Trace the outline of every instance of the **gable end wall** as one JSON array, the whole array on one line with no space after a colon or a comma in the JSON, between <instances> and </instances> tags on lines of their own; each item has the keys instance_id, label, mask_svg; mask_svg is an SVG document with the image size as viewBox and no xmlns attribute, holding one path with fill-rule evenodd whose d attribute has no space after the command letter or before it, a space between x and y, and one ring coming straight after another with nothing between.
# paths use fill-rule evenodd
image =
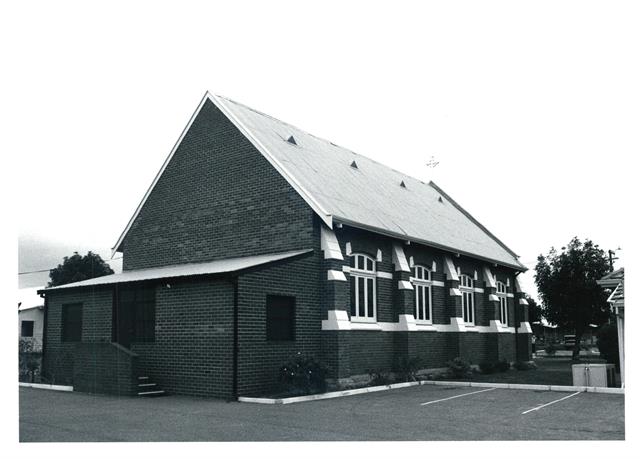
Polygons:
<instances>
[{"instance_id":1,"label":"gable end wall","mask_svg":"<svg viewBox=\"0 0 640 459\"><path fill-rule=\"evenodd\" d=\"M312 223L313 211L289 184L238 130L211 101L206 101L145 203L123 241L123 270L129 270L184 263L202 262L217 259L279 252L307 248L313 245Z\"/></svg>"}]
</instances>

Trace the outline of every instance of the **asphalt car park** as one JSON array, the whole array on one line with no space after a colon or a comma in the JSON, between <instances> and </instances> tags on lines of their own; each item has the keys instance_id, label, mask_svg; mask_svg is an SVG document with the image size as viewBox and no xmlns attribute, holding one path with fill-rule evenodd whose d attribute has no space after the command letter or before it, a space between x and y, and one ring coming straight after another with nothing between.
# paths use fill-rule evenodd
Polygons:
<instances>
[{"instance_id":1,"label":"asphalt car park","mask_svg":"<svg viewBox=\"0 0 640 459\"><path fill-rule=\"evenodd\" d=\"M287 405L266 405L177 396L154 398L121 397L20 388L20 442L105 441L244 441L429 440L624 440L624 395L577 392L561 392L468 387L430 386L426 385Z\"/></svg>"}]
</instances>

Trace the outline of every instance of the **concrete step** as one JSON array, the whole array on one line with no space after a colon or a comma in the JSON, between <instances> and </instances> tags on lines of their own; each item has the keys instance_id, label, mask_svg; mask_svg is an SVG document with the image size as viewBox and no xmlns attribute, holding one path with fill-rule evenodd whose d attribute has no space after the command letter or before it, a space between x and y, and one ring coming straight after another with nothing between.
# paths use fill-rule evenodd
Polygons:
<instances>
[{"instance_id":1,"label":"concrete step","mask_svg":"<svg viewBox=\"0 0 640 459\"><path fill-rule=\"evenodd\" d=\"M155 397L159 396L166 395L165 391L163 390L156 390L154 391L150 391L138 392L137 396Z\"/></svg>"},{"instance_id":2,"label":"concrete step","mask_svg":"<svg viewBox=\"0 0 640 459\"><path fill-rule=\"evenodd\" d=\"M155 397L159 396L166 395L165 391L158 387L157 383L153 382L148 376L138 376L138 391L136 395L146 397Z\"/></svg>"}]
</instances>

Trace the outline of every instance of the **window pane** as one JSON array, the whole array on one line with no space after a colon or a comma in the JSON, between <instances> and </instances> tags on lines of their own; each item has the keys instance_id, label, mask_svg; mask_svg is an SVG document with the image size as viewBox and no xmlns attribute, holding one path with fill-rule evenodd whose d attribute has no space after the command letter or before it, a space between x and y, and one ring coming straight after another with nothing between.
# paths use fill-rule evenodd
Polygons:
<instances>
[{"instance_id":1,"label":"window pane","mask_svg":"<svg viewBox=\"0 0 640 459\"><path fill-rule=\"evenodd\" d=\"M268 295L266 303L266 339L276 341L291 341L295 339L295 297Z\"/></svg>"},{"instance_id":2,"label":"window pane","mask_svg":"<svg viewBox=\"0 0 640 459\"><path fill-rule=\"evenodd\" d=\"M34 321L24 320L21 323L21 336L24 337L33 337L33 329Z\"/></svg>"},{"instance_id":3,"label":"window pane","mask_svg":"<svg viewBox=\"0 0 640 459\"><path fill-rule=\"evenodd\" d=\"M468 292L464 294L465 298L465 306L466 304L465 311L465 321L468 322L470 321L470 309L471 309L469 293Z\"/></svg>"},{"instance_id":4,"label":"window pane","mask_svg":"<svg viewBox=\"0 0 640 459\"><path fill-rule=\"evenodd\" d=\"M472 315L473 311L472 292L463 292L463 318L464 322L472 323L473 319Z\"/></svg>"},{"instance_id":5,"label":"window pane","mask_svg":"<svg viewBox=\"0 0 640 459\"><path fill-rule=\"evenodd\" d=\"M369 271L373 271L373 261L367 258L366 261L366 269Z\"/></svg>"},{"instance_id":6,"label":"window pane","mask_svg":"<svg viewBox=\"0 0 640 459\"><path fill-rule=\"evenodd\" d=\"M370 279L366 279L367 283L367 310L368 308L367 315L368 317L373 318L374 316L374 279L368 278Z\"/></svg>"},{"instance_id":7,"label":"window pane","mask_svg":"<svg viewBox=\"0 0 640 459\"><path fill-rule=\"evenodd\" d=\"M356 268L359 269L364 269L364 260L362 256L358 255L357 257L356 255Z\"/></svg>"},{"instance_id":8,"label":"window pane","mask_svg":"<svg viewBox=\"0 0 640 459\"><path fill-rule=\"evenodd\" d=\"M129 327L131 331L130 338L132 342L155 342L155 286L146 284L132 285L134 286L123 287L118 291L119 305L120 310L126 309L129 313Z\"/></svg>"},{"instance_id":9,"label":"window pane","mask_svg":"<svg viewBox=\"0 0 640 459\"><path fill-rule=\"evenodd\" d=\"M358 300L358 310L357 315L361 317L365 317L365 288L364 284L365 280L363 277L357 277L357 288L356 293Z\"/></svg>"},{"instance_id":10,"label":"window pane","mask_svg":"<svg viewBox=\"0 0 640 459\"><path fill-rule=\"evenodd\" d=\"M465 298L465 300L463 303L463 318L464 322L468 322L468 307L466 299L466 294L463 294L463 298Z\"/></svg>"},{"instance_id":11,"label":"window pane","mask_svg":"<svg viewBox=\"0 0 640 459\"><path fill-rule=\"evenodd\" d=\"M350 304L350 312L351 316L355 316L356 314L356 307L357 303L356 296L356 277L352 276L350 276L350 295L351 299Z\"/></svg>"},{"instance_id":12,"label":"window pane","mask_svg":"<svg viewBox=\"0 0 640 459\"><path fill-rule=\"evenodd\" d=\"M71 341L73 342L81 340L82 322L82 303L77 303L75 304L71 304L63 305L62 314L62 341Z\"/></svg>"},{"instance_id":13,"label":"window pane","mask_svg":"<svg viewBox=\"0 0 640 459\"><path fill-rule=\"evenodd\" d=\"M424 301L425 307L424 305L425 311L425 320L431 320L430 313L430 307L429 309L431 294L431 288L429 287L423 287L423 292L425 295Z\"/></svg>"},{"instance_id":14,"label":"window pane","mask_svg":"<svg viewBox=\"0 0 640 459\"><path fill-rule=\"evenodd\" d=\"M423 300L422 287L420 286L415 286L415 290L417 302L417 316L416 316L418 320L423 320Z\"/></svg>"}]
</instances>

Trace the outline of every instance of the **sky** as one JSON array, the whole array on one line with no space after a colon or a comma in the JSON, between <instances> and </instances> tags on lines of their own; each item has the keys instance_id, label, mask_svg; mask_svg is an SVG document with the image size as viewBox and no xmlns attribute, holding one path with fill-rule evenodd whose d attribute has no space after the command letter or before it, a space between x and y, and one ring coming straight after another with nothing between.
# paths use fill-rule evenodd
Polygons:
<instances>
[{"instance_id":1,"label":"sky","mask_svg":"<svg viewBox=\"0 0 640 459\"><path fill-rule=\"evenodd\" d=\"M13 82L21 91L8 93L15 115L7 121L15 143L17 218L20 241L19 273L53 267L71 250L93 250L106 258L206 90L224 95L418 178L434 181L519 255L526 266L533 269L537 255L565 244L574 236L590 238L606 250L621 248L617 256L624 257L625 241L606 215L624 215L629 184L617 181L638 149L630 134L638 127L638 110L631 111L632 101L638 99L637 68L629 45L638 35L621 5L590 3L548 3L513 6L512 2L432 4L419 8L400 2L393 9L374 2L305 7L289 2L265 5L236 3L219 8L191 2L176 8L160 2L150 9L139 4L99 9L82 4L72 13L71 4L41 5L29 19L29 28L17 32L22 46L9 52L18 71ZM532 269L523 276L523 286L535 296ZM33 276L22 275L22 285L34 283ZM434 169L427 166L432 156L439 163ZM33 247L52 246L48 252Z\"/></svg>"},{"instance_id":2,"label":"sky","mask_svg":"<svg viewBox=\"0 0 640 459\"><path fill-rule=\"evenodd\" d=\"M5 2L0 13L0 28L5 68L0 87L5 165L2 171L2 199L10 207L2 238L8 274L52 268L73 251L93 250L106 258L206 90L223 95L425 181L431 179L518 254L525 265L533 268L538 255L565 244L574 236L590 238L606 250L617 249L618 267L625 262L634 228L639 117L638 12L633 2L553 1L525 2L282 2L82 2ZM532 269L522 276L524 289L535 295ZM20 282L21 287L47 280L32 277ZM426 165L433 156L439 164L434 169Z\"/></svg>"}]
</instances>

